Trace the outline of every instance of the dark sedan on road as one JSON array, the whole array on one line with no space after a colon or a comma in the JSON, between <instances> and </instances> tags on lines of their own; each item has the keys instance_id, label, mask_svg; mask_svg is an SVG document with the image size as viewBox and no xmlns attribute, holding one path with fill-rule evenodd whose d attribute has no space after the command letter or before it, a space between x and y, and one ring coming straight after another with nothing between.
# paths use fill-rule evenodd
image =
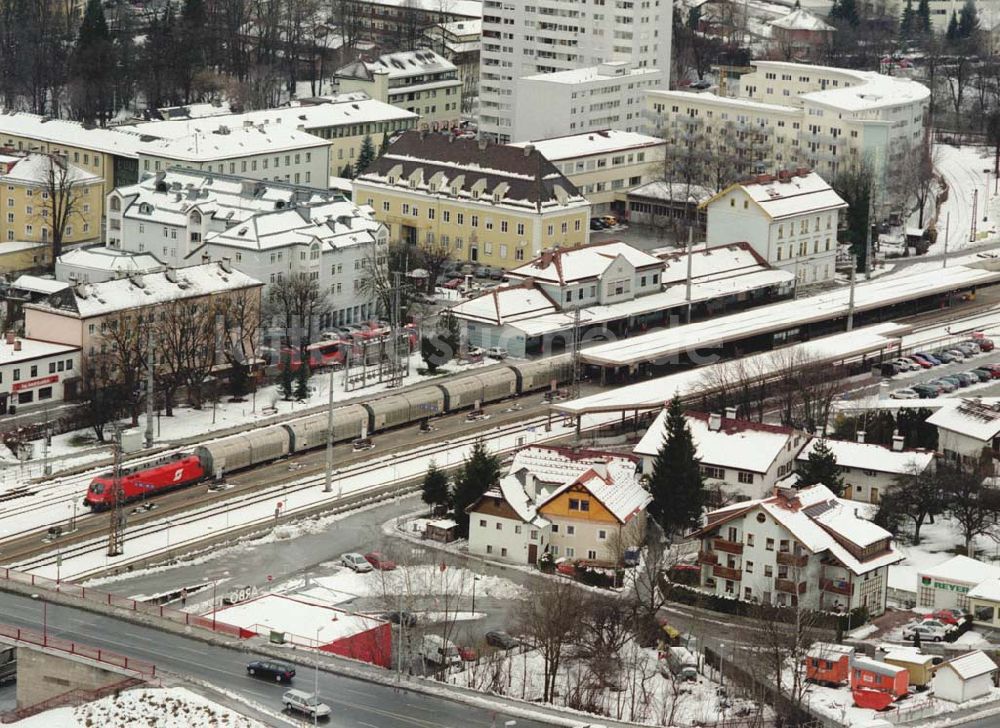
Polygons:
<instances>
[{"instance_id":1,"label":"dark sedan on road","mask_svg":"<svg viewBox=\"0 0 1000 728\"><path fill-rule=\"evenodd\" d=\"M295 676L295 668L289 664L273 661L256 660L249 663L246 668L249 675L256 677L264 677L272 679L278 682L290 682Z\"/></svg>"},{"instance_id":2,"label":"dark sedan on road","mask_svg":"<svg viewBox=\"0 0 1000 728\"><path fill-rule=\"evenodd\" d=\"M486 633L485 638L488 645L505 650L510 650L518 645L519 641L508 633L503 631L491 631Z\"/></svg>"}]
</instances>

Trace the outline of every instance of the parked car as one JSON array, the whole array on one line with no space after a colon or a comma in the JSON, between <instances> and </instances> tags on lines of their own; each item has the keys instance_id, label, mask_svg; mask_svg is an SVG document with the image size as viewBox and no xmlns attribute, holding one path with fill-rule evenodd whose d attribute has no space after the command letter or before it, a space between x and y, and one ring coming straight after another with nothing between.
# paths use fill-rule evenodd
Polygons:
<instances>
[{"instance_id":1,"label":"parked car","mask_svg":"<svg viewBox=\"0 0 1000 728\"><path fill-rule=\"evenodd\" d=\"M935 380L930 380L932 381L925 382L924 386L934 389L938 395L945 393L945 382L938 382Z\"/></svg>"},{"instance_id":2,"label":"parked car","mask_svg":"<svg viewBox=\"0 0 1000 728\"><path fill-rule=\"evenodd\" d=\"M968 357L977 355L981 352L978 346L970 342L965 342L957 345L956 348Z\"/></svg>"},{"instance_id":3,"label":"parked car","mask_svg":"<svg viewBox=\"0 0 1000 728\"><path fill-rule=\"evenodd\" d=\"M705 90L711 88L712 85L711 82L705 79L701 79L695 81L690 84L689 88L697 90Z\"/></svg>"},{"instance_id":4,"label":"parked car","mask_svg":"<svg viewBox=\"0 0 1000 728\"><path fill-rule=\"evenodd\" d=\"M920 394L915 390L911 388L905 388L893 391L890 395L891 398L896 399L915 399L920 398Z\"/></svg>"},{"instance_id":5,"label":"parked car","mask_svg":"<svg viewBox=\"0 0 1000 728\"><path fill-rule=\"evenodd\" d=\"M947 625L954 625L956 626L965 619L965 615L962 610L954 608L946 608L935 612L930 616L934 619Z\"/></svg>"},{"instance_id":6,"label":"parked car","mask_svg":"<svg viewBox=\"0 0 1000 728\"><path fill-rule=\"evenodd\" d=\"M942 364L942 361L937 358L933 355L925 352L918 352L917 355L929 361L932 365L936 366Z\"/></svg>"},{"instance_id":7,"label":"parked car","mask_svg":"<svg viewBox=\"0 0 1000 728\"><path fill-rule=\"evenodd\" d=\"M510 650L518 645L519 641L507 632L494 630L486 633L485 638L488 645L505 650Z\"/></svg>"},{"instance_id":8,"label":"parked car","mask_svg":"<svg viewBox=\"0 0 1000 728\"><path fill-rule=\"evenodd\" d=\"M936 398L938 395L937 389L926 385L918 384L910 388L917 393L919 398Z\"/></svg>"},{"instance_id":9,"label":"parked car","mask_svg":"<svg viewBox=\"0 0 1000 728\"><path fill-rule=\"evenodd\" d=\"M419 649L419 656L428 661L443 666L448 666L462 662L458 649L452 641L443 639L440 635L432 634L425 634Z\"/></svg>"},{"instance_id":10,"label":"parked car","mask_svg":"<svg viewBox=\"0 0 1000 728\"><path fill-rule=\"evenodd\" d=\"M981 338L979 339L975 339L975 341L983 352L988 352L993 351L995 347L994 343L991 339L985 338Z\"/></svg>"},{"instance_id":11,"label":"parked car","mask_svg":"<svg viewBox=\"0 0 1000 728\"><path fill-rule=\"evenodd\" d=\"M979 383L979 378L967 372L959 372L955 374L961 381L965 382L966 386Z\"/></svg>"},{"instance_id":12,"label":"parked car","mask_svg":"<svg viewBox=\"0 0 1000 728\"><path fill-rule=\"evenodd\" d=\"M350 552L341 556L341 563L345 566L359 573L371 572L373 569L372 565L359 553Z\"/></svg>"},{"instance_id":13,"label":"parked car","mask_svg":"<svg viewBox=\"0 0 1000 728\"><path fill-rule=\"evenodd\" d=\"M617 217L613 215L608 214L606 215L601 215L600 219L609 227L617 226L620 222Z\"/></svg>"},{"instance_id":14,"label":"parked car","mask_svg":"<svg viewBox=\"0 0 1000 728\"><path fill-rule=\"evenodd\" d=\"M913 641L919 633L922 642L940 642L944 640L946 632L939 628L921 624L912 624L904 627L902 634L902 639L906 641Z\"/></svg>"},{"instance_id":15,"label":"parked car","mask_svg":"<svg viewBox=\"0 0 1000 728\"><path fill-rule=\"evenodd\" d=\"M598 217L590 219L590 226L592 230L602 230L607 228L609 226L604 221L604 220Z\"/></svg>"},{"instance_id":16,"label":"parked car","mask_svg":"<svg viewBox=\"0 0 1000 728\"><path fill-rule=\"evenodd\" d=\"M941 629L946 634L957 629L956 624L950 624L940 620L934 619L925 619L920 622L921 627L922 626Z\"/></svg>"},{"instance_id":17,"label":"parked car","mask_svg":"<svg viewBox=\"0 0 1000 728\"><path fill-rule=\"evenodd\" d=\"M501 360L508 358L508 351L501 347L491 347L486 350L486 356L490 358Z\"/></svg>"},{"instance_id":18,"label":"parked car","mask_svg":"<svg viewBox=\"0 0 1000 728\"><path fill-rule=\"evenodd\" d=\"M964 361L966 357L965 353L960 350L953 348L946 351L953 357L953 361Z\"/></svg>"},{"instance_id":19,"label":"parked car","mask_svg":"<svg viewBox=\"0 0 1000 728\"><path fill-rule=\"evenodd\" d=\"M978 369L967 370L965 373L976 378L980 382L984 382L988 381L992 379L992 375L988 372L984 370L976 368Z\"/></svg>"},{"instance_id":20,"label":"parked car","mask_svg":"<svg viewBox=\"0 0 1000 728\"><path fill-rule=\"evenodd\" d=\"M956 390L957 386L953 382L943 379L936 379L928 383L936 386L945 393L950 393Z\"/></svg>"},{"instance_id":21,"label":"parked car","mask_svg":"<svg viewBox=\"0 0 1000 728\"><path fill-rule=\"evenodd\" d=\"M379 552L368 552L364 557L367 562L376 570L384 571L393 570L396 568L396 563L389 559Z\"/></svg>"},{"instance_id":22,"label":"parked car","mask_svg":"<svg viewBox=\"0 0 1000 728\"><path fill-rule=\"evenodd\" d=\"M900 358L890 361L889 363L896 367L900 371L912 371L920 369L922 368L914 362L904 358Z\"/></svg>"},{"instance_id":23,"label":"parked car","mask_svg":"<svg viewBox=\"0 0 1000 728\"><path fill-rule=\"evenodd\" d=\"M944 363L950 363L956 360L954 356L947 351L937 351L934 355L941 361Z\"/></svg>"},{"instance_id":24,"label":"parked car","mask_svg":"<svg viewBox=\"0 0 1000 728\"><path fill-rule=\"evenodd\" d=\"M288 664L276 661L260 660L256 660L247 664L246 668L248 675L256 677L264 677L272 679L278 682L290 682L294 677L296 673L295 668Z\"/></svg>"},{"instance_id":25,"label":"parked car","mask_svg":"<svg viewBox=\"0 0 1000 728\"><path fill-rule=\"evenodd\" d=\"M501 280L504 278L505 272L502 268L493 268L490 273L489 278L492 280Z\"/></svg>"},{"instance_id":26,"label":"parked car","mask_svg":"<svg viewBox=\"0 0 1000 728\"><path fill-rule=\"evenodd\" d=\"M315 718L328 718L331 714L331 710L329 706L324 703L320 702L316 694L294 689L285 692L282 697L283 704L286 710L294 710L311 716Z\"/></svg>"},{"instance_id":27,"label":"parked car","mask_svg":"<svg viewBox=\"0 0 1000 728\"><path fill-rule=\"evenodd\" d=\"M930 361L923 358L918 355L912 355L907 358L914 362L920 367L924 369L928 369L933 366Z\"/></svg>"}]
</instances>

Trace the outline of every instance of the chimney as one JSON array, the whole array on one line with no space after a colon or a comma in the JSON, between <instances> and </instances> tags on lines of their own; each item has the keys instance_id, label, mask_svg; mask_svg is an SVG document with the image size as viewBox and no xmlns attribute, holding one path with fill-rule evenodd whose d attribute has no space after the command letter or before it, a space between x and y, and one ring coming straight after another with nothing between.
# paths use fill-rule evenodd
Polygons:
<instances>
[{"instance_id":1,"label":"chimney","mask_svg":"<svg viewBox=\"0 0 1000 728\"><path fill-rule=\"evenodd\" d=\"M858 444L859 443L865 443L865 438L866 434L864 430L858 430L856 434Z\"/></svg>"},{"instance_id":2,"label":"chimney","mask_svg":"<svg viewBox=\"0 0 1000 728\"><path fill-rule=\"evenodd\" d=\"M14 331L7 331L6 334L6 343L9 345L13 345L16 337Z\"/></svg>"},{"instance_id":3,"label":"chimney","mask_svg":"<svg viewBox=\"0 0 1000 728\"><path fill-rule=\"evenodd\" d=\"M164 272L166 280L172 283L176 284L178 280L177 274L175 269L171 267L167 267Z\"/></svg>"},{"instance_id":4,"label":"chimney","mask_svg":"<svg viewBox=\"0 0 1000 728\"><path fill-rule=\"evenodd\" d=\"M204 252L201 257L201 260L202 264L208 264L211 260L211 259L210 255L206 252Z\"/></svg>"},{"instance_id":5,"label":"chimney","mask_svg":"<svg viewBox=\"0 0 1000 728\"><path fill-rule=\"evenodd\" d=\"M709 416L708 426L710 431L720 431L722 423L722 415L718 413L710 413Z\"/></svg>"},{"instance_id":6,"label":"chimney","mask_svg":"<svg viewBox=\"0 0 1000 728\"><path fill-rule=\"evenodd\" d=\"M539 265L538 267L544 270L546 268L552 263L553 259L553 252L550 250L543 250L540 257Z\"/></svg>"},{"instance_id":7,"label":"chimney","mask_svg":"<svg viewBox=\"0 0 1000 728\"><path fill-rule=\"evenodd\" d=\"M524 470L524 489L527 496L531 501L535 501L537 497L537 481L533 473L528 470Z\"/></svg>"},{"instance_id":8,"label":"chimney","mask_svg":"<svg viewBox=\"0 0 1000 728\"><path fill-rule=\"evenodd\" d=\"M727 419L736 420L738 415L737 407L733 406L730 406L725 408L725 416Z\"/></svg>"},{"instance_id":9,"label":"chimney","mask_svg":"<svg viewBox=\"0 0 1000 728\"><path fill-rule=\"evenodd\" d=\"M15 339L13 345L14 352L21 351L22 347L22 343L20 339Z\"/></svg>"},{"instance_id":10,"label":"chimney","mask_svg":"<svg viewBox=\"0 0 1000 728\"><path fill-rule=\"evenodd\" d=\"M591 462L591 468L600 476L605 479L608 477L608 472L607 461L601 457Z\"/></svg>"},{"instance_id":11,"label":"chimney","mask_svg":"<svg viewBox=\"0 0 1000 728\"><path fill-rule=\"evenodd\" d=\"M523 147L523 153L525 157L530 157L535 150L534 144L528 144Z\"/></svg>"},{"instance_id":12,"label":"chimney","mask_svg":"<svg viewBox=\"0 0 1000 728\"><path fill-rule=\"evenodd\" d=\"M482 138L478 140L478 147L480 151L485 151L488 145L488 140Z\"/></svg>"},{"instance_id":13,"label":"chimney","mask_svg":"<svg viewBox=\"0 0 1000 728\"><path fill-rule=\"evenodd\" d=\"M898 452L903 451L905 438L901 435L897 429L893 434L892 439L892 450Z\"/></svg>"},{"instance_id":14,"label":"chimney","mask_svg":"<svg viewBox=\"0 0 1000 728\"><path fill-rule=\"evenodd\" d=\"M231 261L231 257L222 257L219 262L220 268L226 273L232 273Z\"/></svg>"}]
</instances>

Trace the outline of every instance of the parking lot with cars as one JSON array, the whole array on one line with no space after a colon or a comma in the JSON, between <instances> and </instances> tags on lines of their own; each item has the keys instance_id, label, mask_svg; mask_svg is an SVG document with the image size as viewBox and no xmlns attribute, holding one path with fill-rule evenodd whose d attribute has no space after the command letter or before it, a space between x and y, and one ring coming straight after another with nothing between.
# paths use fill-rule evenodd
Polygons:
<instances>
[{"instance_id":1,"label":"parking lot with cars","mask_svg":"<svg viewBox=\"0 0 1000 728\"><path fill-rule=\"evenodd\" d=\"M1000 378L1000 352L995 352L993 340L980 337L918 352L882 364L882 376L891 377L894 384L900 385L890 393L890 397L897 399L927 399L952 394L973 386L979 395L987 393L979 390L993 389L987 385Z\"/></svg>"}]
</instances>

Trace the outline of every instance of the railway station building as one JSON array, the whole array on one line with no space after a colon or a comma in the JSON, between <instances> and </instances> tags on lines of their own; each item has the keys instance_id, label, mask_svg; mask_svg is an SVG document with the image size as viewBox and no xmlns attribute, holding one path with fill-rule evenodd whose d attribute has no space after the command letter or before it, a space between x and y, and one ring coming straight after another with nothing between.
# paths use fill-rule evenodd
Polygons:
<instances>
[{"instance_id":1,"label":"railway station building","mask_svg":"<svg viewBox=\"0 0 1000 728\"><path fill-rule=\"evenodd\" d=\"M12 414L21 409L35 405L51 404L74 398L80 370L80 347L39 340L24 338L8 333L0 341L0 414Z\"/></svg>"}]
</instances>

